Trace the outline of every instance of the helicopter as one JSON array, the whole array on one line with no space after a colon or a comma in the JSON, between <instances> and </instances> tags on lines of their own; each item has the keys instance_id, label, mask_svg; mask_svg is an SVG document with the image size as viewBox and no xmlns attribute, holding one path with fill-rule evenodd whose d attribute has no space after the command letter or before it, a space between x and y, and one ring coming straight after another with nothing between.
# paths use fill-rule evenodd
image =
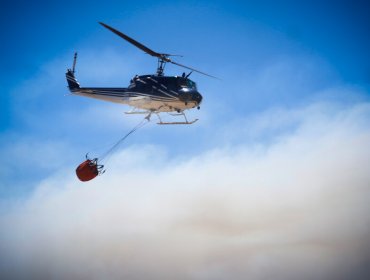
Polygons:
<instances>
[{"instance_id":1,"label":"helicopter","mask_svg":"<svg viewBox=\"0 0 370 280\"><path fill-rule=\"evenodd\" d=\"M143 75L135 75L131 80L128 88L81 87L75 76L75 69L77 58L77 54L75 52L72 69L67 69L66 77L69 89L72 94L117 103L128 105L134 108L125 114L148 114L145 118L149 121L152 114L156 114L159 120L158 124L194 124L198 119L188 121L184 111L195 108L200 109L200 105L202 101L202 95L198 92L196 83L188 77L195 72L217 79L216 77L173 61L170 57L175 55L155 52L132 38L104 23L100 22L98 23L146 53L158 59L157 70L155 74ZM181 76L164 76L164 70L166 63L171 63L192 71L188 74L183 73ZM164 111L174 116L182 115L185 121L163 122L160 116Z\"/></svg>"}]
</instances>

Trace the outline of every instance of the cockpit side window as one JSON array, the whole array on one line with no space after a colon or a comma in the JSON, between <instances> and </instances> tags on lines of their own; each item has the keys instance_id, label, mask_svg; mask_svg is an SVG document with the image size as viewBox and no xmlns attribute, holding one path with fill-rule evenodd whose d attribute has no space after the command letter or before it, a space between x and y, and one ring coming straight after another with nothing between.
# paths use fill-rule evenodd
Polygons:
<instances>
[{"instance_id":1,"label":"cockpit side window","mask_svg":"<svg viewBox=\"0 0 370 280\"><path fill-rule=\"evenodd\" d=\"M181 88L187 88L196 89L196 83L189 79L181 77L179 77L177 78L178 84Z\"/></svg>"},{"instance_id":2,"label":"cockpit side window","mask_svg":"<svg viewBox=\"0 0 370 280\"><path fill-rule=\"evenodd\" d=\"M188 87L193 89L197 89L196 84L196 83L189 79L187 79L187 83Z\"/></svg>"}]
</instances>

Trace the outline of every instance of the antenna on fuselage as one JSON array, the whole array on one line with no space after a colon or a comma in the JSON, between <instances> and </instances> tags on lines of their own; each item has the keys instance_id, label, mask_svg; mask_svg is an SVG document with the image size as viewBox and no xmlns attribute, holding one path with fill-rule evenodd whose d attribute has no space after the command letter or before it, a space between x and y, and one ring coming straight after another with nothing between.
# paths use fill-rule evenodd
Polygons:
<instances>
[{"instance_id":1,"label":"antenna on fuselage","mask_svg":"<svg viewBox=\"0 0 370 280\"><path fill-rule=\"evenodd\" d=\"M189 74L187 74L185 78L187 79L193 72L192 70Z\"/></svg>"}]
</instances>

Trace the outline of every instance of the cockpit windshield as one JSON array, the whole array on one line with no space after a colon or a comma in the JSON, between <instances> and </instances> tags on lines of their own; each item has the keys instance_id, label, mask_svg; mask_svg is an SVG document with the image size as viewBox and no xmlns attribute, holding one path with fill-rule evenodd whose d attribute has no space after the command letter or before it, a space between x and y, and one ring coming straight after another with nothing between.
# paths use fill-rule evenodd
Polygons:
<instances>
[{"instance_id":1,"label":"cockpit windshield","mask_svg":"<svg viewBox=\"0 0 370 280\"><path fill-rule=\"evenodd\" d=\"M196 83L191 80L186 78L178 77L178 83L180 87L185 88L196 89L194 90L198 89L196 87Z\"/></svg>"}]
</instances>

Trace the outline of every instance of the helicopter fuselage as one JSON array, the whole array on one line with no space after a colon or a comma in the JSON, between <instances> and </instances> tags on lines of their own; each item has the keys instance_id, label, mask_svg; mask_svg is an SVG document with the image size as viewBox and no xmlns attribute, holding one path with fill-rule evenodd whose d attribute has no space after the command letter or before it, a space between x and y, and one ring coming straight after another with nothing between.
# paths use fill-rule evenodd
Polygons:
<instances>
[{"instance_id":1,"label":"helicopter fuselage","mask_svg":"<svg viewBox=\"0 0 370 280\"><path fill-rule=\"evenodd\" d=\"M130 81L130 85L126 88L83 87L80 86L75 77L73 71L69 69L66 74L68 86L72 94L98 99L111 102L125 104L143 110L154 112L182 112L185 110L194 108L199 106L202 100L202 96L198 91L195 83L186 77L172 76L144 75L136 76Z\"/></svg>"},{"instance_id":2,"label":"helicopter fuselage","mask_svg":"<svg viewBox=\"0 0 370 280\"><path fill-rule=\"evenodd\" d=\"M130 81L130 85L126 88L80 87L75 77L75 70L77 55L75 52L72 70L68 69L66 75L69 89L72 94L128 105L145 112L127 112L130 113L149 113L146 118L149 120L152 113L156 113L160 121L159 124L193 124L197 119L189 122L185 115L184 110L195 108L199 108L202 98L201 94L198 91L195 83L188 78L193 71L210 77L217 78L206 73L174 61L171 57L176 56L166 53L156 52L123 33L104 23L98 22L104 27L136 47L153 57L157 57L158 61L156 74L152 75L137 75ZM186 75L184 72L182 76L164 76L164 68L167 62L192 71ZM181 122L163 122L158 114L162 112L176 112L184 116L185 121Z\"/></svg>"}]
</instances>

